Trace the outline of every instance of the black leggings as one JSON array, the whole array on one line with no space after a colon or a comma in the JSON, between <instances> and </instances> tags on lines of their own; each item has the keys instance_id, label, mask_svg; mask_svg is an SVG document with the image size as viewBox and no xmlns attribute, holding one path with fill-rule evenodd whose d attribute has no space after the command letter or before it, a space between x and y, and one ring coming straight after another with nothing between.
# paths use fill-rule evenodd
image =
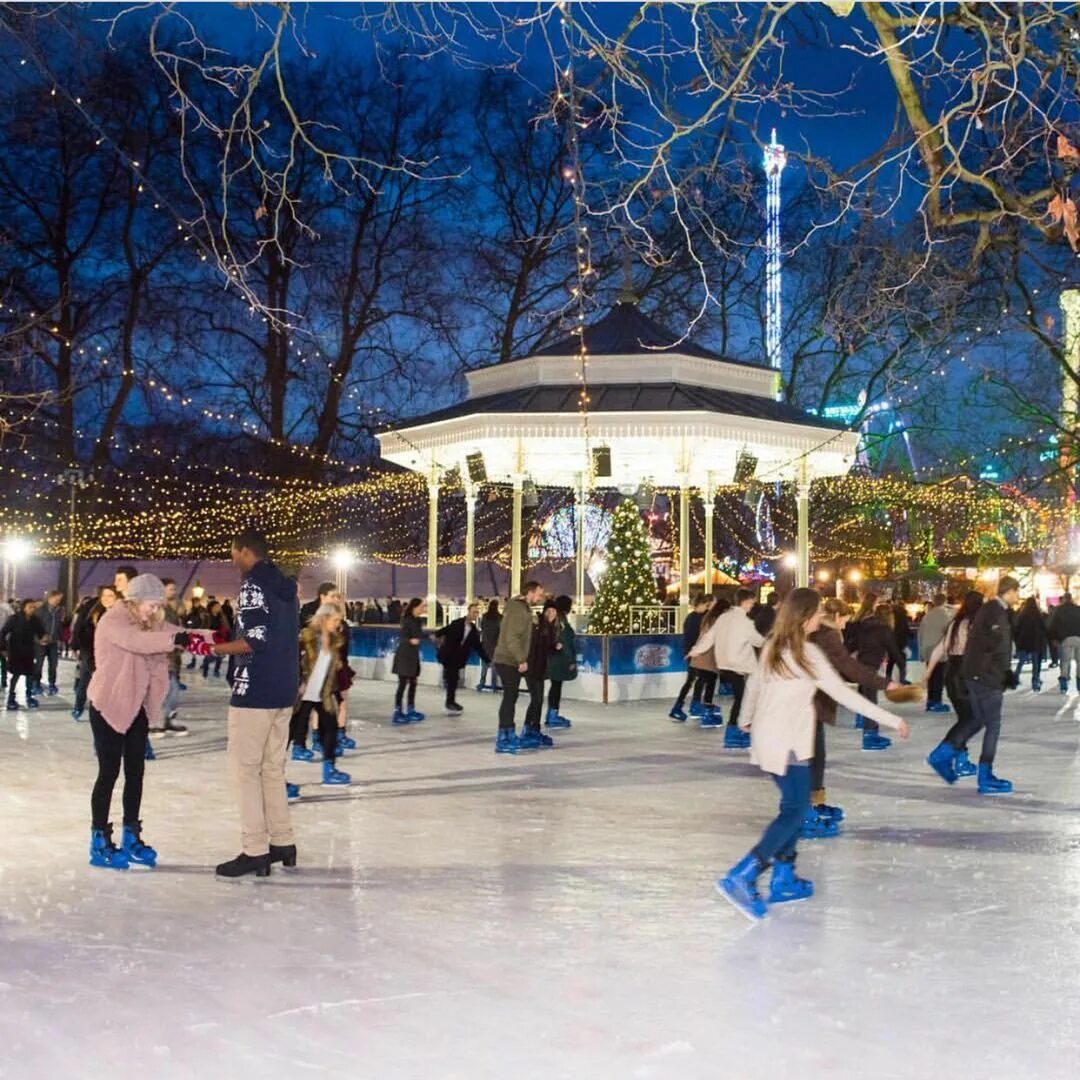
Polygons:
<instances>
[{"instance_id":1,"label":"black leggings","mask_svg":"<svg viewBox=\"0 0 1080 1080\"><path fill-rule=\"evenodd\" d=\"M825 724L819 721L816 723L814 756L810 764L810 786L812 794L823 791L825 787L824 781L826 762L826 755Z\"/></svg>"},{"instance_id":2,"label":"black leggings","mask_svg":"<svg viewBox=\"0 0 1080 1080\"><path fill-rule=\"evenodd\" d=\"M718 677L721 682L725 683L731 687L734 699L728 720L728 726L737 726L741 711L741 707L747 679L747 675L726 669L718 672Z\"/></svg>"},{"instance_id":3,"label":"black leggings","mask_svg":"<svg viewBox=\"0 0 1080 1080\"><path fill-rule=\"evenodd\" d=\"M563 684L562 680L552 680L550 686L548 694L548 708L553 709L557 712L561 706L561 702L562 688Z\"/></svg>"},{"instance_id":4,"label":"black leggings","mask_svg":"<svg viewBox=\"0 0 1080 1080\"><path fill-rule=\"evenodd\" d=\"M91 797L92 828L103 829L109 824L111 799L122 761L125 777L123 796L123 823L133 825L139 822L142 795L148 727L147 715L141 709L128 731L122 734L114 730L91 703L89 711L90 720L98 762L98 774Z\"/></svg>"},{"instance_id":5,"label":"black leggings","mask_svg":"<svg viewBox=\"0 0 1080 1080\"><path fill-rule=\"evenodd\" d=\"M696 682L693 692L693 701L710 705L713 703L715 689L717 681L717 672L703 669L696 669Z\"/></svg>"},{"instance_id":6,"label":"black leggings","mask_svg":"<svg viewBox=\"0 0 1080 1080\"><path fill-rule=\"evenodd\" d=\"M407 692L407 701L409 711L413 710L415 703L417 680L416 676L410 678L399 675L395 699L395 707L401 708Z\"/></svg>"},{"instance_id":7,"label":"black leggings","mask_svg":"<svg viewBox=\"0 0 1080 1080\"><path fill-rule=\"evenodd\" d=\"M332 762L336 760L338 727L337 713L326 710L320 702L302 701L294 712L290 722L290 740L294 745L304 747L306 743L312 712L316 713L319 737L321 741L324 759Z\"/></svg>"}]
</instances>

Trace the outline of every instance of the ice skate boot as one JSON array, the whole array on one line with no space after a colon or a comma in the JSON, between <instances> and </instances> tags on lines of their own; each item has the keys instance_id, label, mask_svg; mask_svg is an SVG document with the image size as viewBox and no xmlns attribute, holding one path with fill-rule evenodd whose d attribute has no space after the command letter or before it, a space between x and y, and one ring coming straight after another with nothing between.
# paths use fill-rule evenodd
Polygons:
<instances>
[{"instance_id":1,"label":"ice skate boot","mask_svg":"<svg viewBox=\"0 0 1080 1080\"><path fill-rule=\"evenodd\" d=\"M156 754L148 738L145 745L144 760L149 761L156 760Z\"/></svg>"},{"instance_id":2,"label":"ice skate boot","mask_svg":"<svg viewBox=\"0 0 1080 1080\"><path fill-rule=\"evenodd\" d=\"M1059 685L1059 689L1061 694L1067 694L1068 690L1068 679L1063 677L1059 677L1058 681Z\"/></svg>"},{"instance_id":3,"label":"ice skate boot","mask_svg":"<svg viewBox=\"0 0 1080 1080\"><path fill-rule=\"evenodd\" d=\"M451 714L459 714L463 711L463 707L455 701L447 701L445 705L446 711Z\"/></svg>"},{"instance_id":4,"label":"ice skate boot","mask_svg":"<svg viewBox=\"0 0 1080 1080\"><path fill-rule=\"evenodd\" d=\"M508 754L515 754L521 749L517 735L514 729L500 729L498 733L495 748L495 753Z\"/></svg>"},{"instance_id":5,"label":"ice skate boot","mask_svg":"<svg viewBox=\"0 0 1080 1080\"><path fill-rule=\"evenodd\" d=\"M15 699L14 695L9 695L6 704L7 711L17 711L20 707Z\"/></svg>"},{"instance_id":6,"label":"ice skate boot","mask_svg":"<svg viewBox=\"0 0 1080 1080\"><path fill-rule=\"evenodd\" d=\"M425 718L426 714L420 712L411 706L406 715L408 723L417 723L422 722Z\"/></svg>"},{"instance_id":7,"label":"ice skate boot","mask_svg":"<svg viewBox=\"0 0 1080 1080\"><path fill-rule=\"evenodd\" d=\"M399 707L395 707L392 717L392 724L397 725L404 725L409 723L406 713Z\"/></svg>"},{"instance_id":8,"label":"ice skate boot","mask_svg":"<svg viewBox=\"0 0 1080 1080\"><path fill-rule=\"evenodd\" d=\"M77 708L71 710L71 715L74 721L80 722L82 717L82 710Z\"/></svg>"},{"instance_id":9,"label":"ice skate boot","mask_svg":"<svg viewBox=\"0 0 1080 1080\"><path fill-rule=\"evenodd\" d=\"M931 752L926 761L944 781L950 785L956 782L957 776L956 761L958 752L948 743L943 741Z\"/></svg>"},{"instance_id":10,"label":"ice skate boot","mask_svg":"<svg viewBox=\"0 0 1080 1080\"><path fill-rule=\"evenodd\" d=\"M138 865L152 868L156 867L157 851L143 842L141 837L142 827L141 821L123 825L122 842L122 850L130 865Z\"/></svg>"},{"instance_id":11,"label":"ice skate boot","mask_svg":"<svg viewBox=\"0 0 1080 1080\"><path fill-rule=\"evenodd\" d=\"M975 775L978 771L976 765L970 761L967 750L963 750L957 753L954 764L957 778Z\"/></svg>"},{"instance_id":12,"label":"ice skate boot","mask_svg":"<svg viewBox=\"0 0 1080 1080\"><path fill-rule=\"evenodd\" d=\"M888 749L892 744L892 740L875 732L864 730L862 740L862 751L883 751Z\"/></svg>"},{"instance_id":13,"label":"ice skate boot","mask_svg":"<svg viewBox=\"0 0 1080 1080\"><path fill-rule=\"evenodd\" d=\"M796 877L794 870L795 855L785 857L777 857L773 866L769 892L769 903L779 903L809 899L813 894L813 885L810 881Z\"/></svg>"},{"instance_id":14,"label":"ice skate boot","mask_svg":"<svg viewBox=\"0 0 1080 1080\"><path fill-rule=\"evenodd\" d=\"M294 744L291 753L291 760L301 762L309 762L313 760L314 756L313 751L302 745Z\"/></svg>"},{"instance_id":15,"label":"ice skate boot","mask_svg":"<svg viewBox=\"0 0 1080 1080\"><path fill-rule=\"evenodd\" d=\"M751 743L751 737L749 732L742 731L737 725L729 723L725 728L724 747L730 749L746 749L750 747Z\"/></svg>"},{"instance_id":16,"label":"ice skate boot","mask_svg":"<svg viewBox=\"0 0 1080 1080\"><path fill-rule=\"evenodd\" d=\"M292 803L300 800L301 795L300 790L300 785L286 782L286 791L287 801Z\"/></svg>"},{"instance_id":17,"label":"ice skate boot","mask_svg":"<svg viewBox=\"0 0 1080 1080\"><path fill-rule=\"evenodd\" d=\"M839 831L839 823L818 813L812 806L807 812L800 827L800 837L807 839L828 838L835 837Z\"/></svg>"},{"instance_id":18,"label":"ice skate boot","mask_svg":"<svg viewBox=\"0 0 1080 1080\"><path fill-rule=\"evenodd\" d=\"M344 730L340 730L338 734L338 743L339 747L345 750L355 750L357 746L356 740L348 736Z\"/></svg>"},{"instance_id":19,"label":"ice skate boot","mask_svg":"<svg viewBox=\"0 0 1080 1080\"><path fill-rule=\"evenodd\" d=\"M89 854L89 862L91 866L119 870L127 870L129 866L127 856L112 843L112 825L110 824L101 829L91 829L91 838Z\"/></svg>"},{"instance_id":20,"label":"ice skate boot","mask_svg":"<svg viewBox=\"0 0 1080 1080\"><path fill-rule=\"evenodd\" d=\"M548 708L545 718L545 726L551 728L568 728L572 725L569 720L559 715L557 709Z\"/></svg>"},{"instance_id":21,"label":"ice skate boot","mask_svg":"<svg viewBox=\"0 0 1080 1080\"><path fill-rule=\"evenodd\" d=\"M323 785L348 785L351 780L350 775L337 769L334 762L326 760L323 763L323 776L322 781Z\"/></svg>"},{"instance_id":22,"label":"ice skate boot","mask_svg":"<svg viewBox=\"0 0 1080 1080\"><path fill-rule=\"evenodd\" d=\"M702 728L718 728L723 726L723 718L720 709L713 705L707 705L704 712L700 715L699 726Z\"/></svg>"},{"instance_id":23,"label":"ice skate boot","mask_svg":"<svg viewBox=\"0 0 1080 1080\"><path fill-rule=\"evenodd\" d=\"M722 878L717 880L716 888L734 907L752 921L758 921L764 918L767 911L765 903L759 894L755 883L762 868L754 854L748 854Z\"/></svg>"},{"instance_id":24,"label":"ice skate boot","mask_svg":"<svg viewBox=\"0 0 1080 1080\"><path fill-rule=\"evenodd\" d=\"M857 729L862 729L864 726L864 717L860 714L855 714L854 721L854 727Z\"/></svg>"},{"instance_id":25,"label":"ice skate boot","mask_svg":"<svg viewBox=\"0 0 1080 1080\"><path fill-rule=\"evenodd\" d=\"M706 711L707 707L700 701L692 701L689 712L689 715L695 717L701 717Z\"/></svg>"},{"instance_id":26,"label":"ice skate boot","mask_svg":"<svg viewBox=\"0 0 1080 1080\"><path fill-rule=\"evenodd\" d=\"M668 715L671 720L675 722L685 722L687 718L687 714L682 707L675 705L670 711Z\"/></svg>"},{"instance_id":27,"label":"ice skate boot","mask_svg":"<svg viewBox=\"0 0 1080 1080\"><path fill-rule=\"evenodd\" d=\"M978 778L977 782L979 794L987 795L1008 794L1013 791L1013 786L1010 781L997 778L992 774L992 765L980 763L978 767Z\"/></svg>"},{"instance_id":28,"label":"ice skate boot","mask_svg":"<svg viewBox=\"0 0 1080 1080\"><path fill-rule=\"evenodd\" d=\"M27 708L32 709L37 709L39 705L38 701L32 696L28 692L27 697Z\"/></svg>"}]
</instances>

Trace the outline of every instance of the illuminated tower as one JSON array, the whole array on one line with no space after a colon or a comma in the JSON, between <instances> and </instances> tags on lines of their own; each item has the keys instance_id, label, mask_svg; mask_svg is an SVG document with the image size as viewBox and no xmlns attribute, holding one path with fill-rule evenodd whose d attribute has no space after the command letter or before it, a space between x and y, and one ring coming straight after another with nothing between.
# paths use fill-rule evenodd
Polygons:
<instances>
[{"instance_id":1,"label":"illuminated tower","mask_svg":"<svg viewBox=\"0 0 1080 1080\"><path fill-rule=\"evenodd\" d=\"M781 228L781 176L786 163L784 147L776 142L776 131L772 128L770 144L765 148L763 162L767 180L766 299L766 351L769 364L777 373L777 395L782 367Z\"/></svg>"}]
</instances>

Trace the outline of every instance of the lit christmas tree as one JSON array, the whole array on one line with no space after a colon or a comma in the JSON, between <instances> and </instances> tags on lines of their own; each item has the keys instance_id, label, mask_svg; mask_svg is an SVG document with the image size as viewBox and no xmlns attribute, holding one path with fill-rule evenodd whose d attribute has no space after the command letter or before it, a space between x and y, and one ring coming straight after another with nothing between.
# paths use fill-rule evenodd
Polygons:
<instances>
[{"instance_id":1,"label":"lit christmas tree","mask_svg":"<svg viewBox=\"0 0 1080 1080\"><path fill-rule=\"evenodd\" d=\"M589 616L588 631L595 634L620 634L630 632L630 607L634 605L651 605L656 603L656 587L648 539L638 506L629 498L617 508L612 519L606 569Z\"/></svg>"}]
</instances>

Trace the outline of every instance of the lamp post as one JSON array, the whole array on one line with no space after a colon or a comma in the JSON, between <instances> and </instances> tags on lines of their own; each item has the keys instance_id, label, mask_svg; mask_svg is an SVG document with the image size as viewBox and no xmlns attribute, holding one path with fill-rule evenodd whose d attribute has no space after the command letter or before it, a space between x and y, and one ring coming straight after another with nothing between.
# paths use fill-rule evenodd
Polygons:
<instances>
[{"instance_id":1,"label":"lamp post","mask_svg":"<svg viewBox=\"0 0 1080 1080\"><path fill-rule=\"evenodd\" d=\"M343 601L347 599L348 574L350 567L355 563L355 554L347 548L339 548L332 553L331 560L336 570L336 588Z\"/></svg>"},{"instance_id":2,"label":"lamp post","mask_svg":"<svg viewBox=\"0 0 1080 1080\"><path fill-rule=\"evenodd\" d=\"M70 611L74 612L78 603L76 577L76 550L75 543L77 504L77 491L87 486L88 482L84 470L79 467L71 467L60 473L60 482L69 486L69 505L67 571L67 598Z\"/></svg>"},{"instance_id":3,"label":"lamp post","mask_svg":"<svg viewBox=\"0 0 1080 1080\"><path fill-rule=\"evenodd\" d=\"M3 549L4 573L3 573L5 597L15 597L17 588L17 573L18 565L30 558L33 552L32 546L29 541L17 536L10 537L4 542Z\"/></svg>"}]
</instances>

